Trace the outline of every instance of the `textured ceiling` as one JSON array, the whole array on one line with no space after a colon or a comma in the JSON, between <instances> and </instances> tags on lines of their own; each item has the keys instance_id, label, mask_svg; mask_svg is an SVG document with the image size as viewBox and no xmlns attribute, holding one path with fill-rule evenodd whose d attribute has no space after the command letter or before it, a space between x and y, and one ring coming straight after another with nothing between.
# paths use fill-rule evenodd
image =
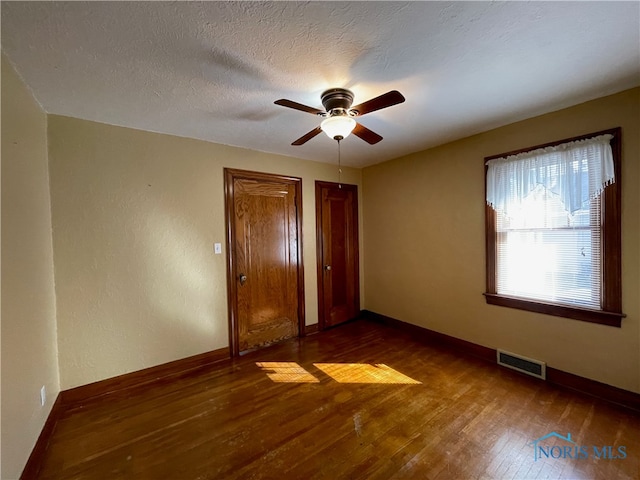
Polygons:
<instances>
[{"instance_id":1,"label":"textured ceiling","mask_svg":"<svg viewBox=\"0 0 640 480\"><path fill-rule=\"evenodd\" d=\"M370 165L513 122L640 85L640 2L57 2L2 2L2 49L47 112L319 161L335 162L336 143L323 134L296 148L289 143L319 125L320 118L272 104L281 97L322 109L320 94L329 87L347 87L355 93L354 105L396 88L405 95L407 102L360 117L359 121L385 138L373 146L352 135L342 143L342 162L354 166Z\"/></svg>"}]
</instances>

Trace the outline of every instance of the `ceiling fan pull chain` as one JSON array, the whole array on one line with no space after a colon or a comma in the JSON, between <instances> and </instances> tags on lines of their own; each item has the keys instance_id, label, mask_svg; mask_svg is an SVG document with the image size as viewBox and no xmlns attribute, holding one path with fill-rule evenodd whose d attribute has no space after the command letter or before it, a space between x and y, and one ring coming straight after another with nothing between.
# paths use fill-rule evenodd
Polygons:
<instances>
[{"instance_id":1,"label":"ceiling fan pull chain","mask_svg":"<svg viewBox=\"0 0 640 480\"><path fill-rule=\"evenodd\" d=\"M338 166L339 182L338 186L340 190L342 188L341 179L342 172L341 165L340 140L341 140L338 136L336 138L338 145Z\"/></svg>"}]
</instances>

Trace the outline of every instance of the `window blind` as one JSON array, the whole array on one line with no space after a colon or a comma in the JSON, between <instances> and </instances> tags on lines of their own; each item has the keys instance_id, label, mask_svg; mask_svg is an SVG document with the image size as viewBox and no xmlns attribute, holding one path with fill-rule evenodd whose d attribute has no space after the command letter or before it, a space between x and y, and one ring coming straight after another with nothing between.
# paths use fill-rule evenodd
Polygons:
<instances>
[{"instance_id":1,"label":"window blind","mask_svg":"<svg viewBox=\"0 0 640 480\"><path fill-rule=\"evenodd\" d=\"M601 307L601 258L600 197L591 201L588 208L583 208L571 214L567 213L559 198L540 187L523 202L523 207L518 214L507 217L504 213L498 212L496 230L496 253L497 257L496 284L498 294L597 309Z\"/></svg>"}]
</instances>

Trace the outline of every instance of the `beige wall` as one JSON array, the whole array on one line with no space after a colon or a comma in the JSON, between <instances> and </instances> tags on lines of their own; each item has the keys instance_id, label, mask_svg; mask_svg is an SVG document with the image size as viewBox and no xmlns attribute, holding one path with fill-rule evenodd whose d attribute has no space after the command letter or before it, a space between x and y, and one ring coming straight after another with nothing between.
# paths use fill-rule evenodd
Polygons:
<instances>
[{"instance_id":1,"label":"beige wall","mask_svg":"<svg viewBox=\"0 0 640 480\"><path fill-rule=\"evenodd\" d=\"M337 181L337 166L268 154L194 140L112 126L58 116L49 116L49 144L60 359L61 387L65 389L208 351L228 346L223 171L227 167L298 176L303 179L303 252L305 283L306 324L317 323L317 313L314 180ZM361 185L361 170L344 169L343 182ZM214 242L223 243L223 255L213 255Z\"/></svg>"},{"instance_id":2,"label":"beige wall","mask_svg":"<svg viewBox=\"0 0 640 480\"><path fill-rule=\"evenodd\" d=\"M2 461L1 477L7 480L18 478L34 445L59 390L55 313L54 277L46 135L47 131L46 116L3 55L2 60L2 108L1 227L2 231L1 294L2 423L1 444ZM47 401L43 408L40 404L40 389L43 385L47 391Z\"/></svg>"},{"instance_id":3,"label":"beige wall","mask_svg":"<svg viewBox=\"0 0 640 480\"><path fill-rule=\"evenodd\" d=\"M552 367L640 393L640 139L640 88L625 92L531 119L365 169L363 173L364 265L366 288L363 308L489 347L500 348L545 361ZM623 127L623 310L628 315L620 329L485 304L484 199L483 157L618 126Z\"/></svg>"}]
</instances>

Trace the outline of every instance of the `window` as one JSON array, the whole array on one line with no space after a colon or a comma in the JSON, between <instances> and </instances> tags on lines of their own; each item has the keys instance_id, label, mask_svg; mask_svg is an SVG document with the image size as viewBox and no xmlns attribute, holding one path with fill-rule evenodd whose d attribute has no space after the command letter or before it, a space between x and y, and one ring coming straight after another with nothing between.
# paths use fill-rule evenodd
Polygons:
<instances>
[{"instance_id":1,"label":"window","mask_svg":"<svg viewBox=\"0 0 640 480\"><path fill-rule=\"evenodd\" d=\"M486 221L487 288L485 296L487 303L619 327L623 318L621 300L621 189L620 142L621 129L617 128L485 158L485 176L487 192Z\"/></svg>"}]
</instances>

